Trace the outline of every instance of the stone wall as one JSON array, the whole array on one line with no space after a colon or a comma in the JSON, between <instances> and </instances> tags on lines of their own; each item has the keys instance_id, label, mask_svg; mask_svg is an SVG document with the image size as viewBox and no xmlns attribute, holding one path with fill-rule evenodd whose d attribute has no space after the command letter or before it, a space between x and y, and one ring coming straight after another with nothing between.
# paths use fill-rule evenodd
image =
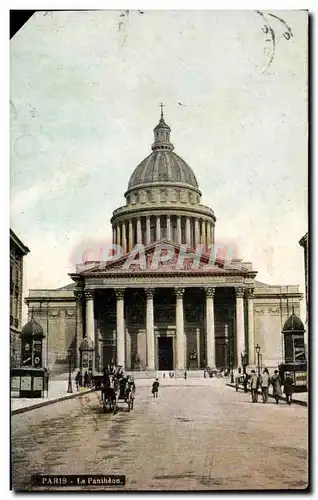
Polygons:
<instances>
[{"instance_id":1,"label":"stone wall","mask_svg":"<svg viewBox=\"0 0 318 500\"><path fill-rule=\"evenodd\" d=\"M263 364L269 366L276 366L281 363L284 357L282 329L285 322L292 313L294 308L295 315L300 315L300 307L299 300L289 300L288 307L285 298L283 302L280 298L258 297L254 299L254 321L255 345L260 344Z\"/></svg>"}]
</instances>

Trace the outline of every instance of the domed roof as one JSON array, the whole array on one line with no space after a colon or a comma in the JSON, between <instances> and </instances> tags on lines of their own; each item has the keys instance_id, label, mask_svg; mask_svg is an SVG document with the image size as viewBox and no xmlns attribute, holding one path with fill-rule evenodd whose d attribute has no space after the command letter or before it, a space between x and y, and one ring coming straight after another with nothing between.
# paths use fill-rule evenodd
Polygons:
<instances>
[{"instance_id":1,"label":"domed roof","mask_svg":"<svg viewBox=\"0 0 318 500\"><path fill-rule=\"evenodd\" d=\"M142 184L159 182L180 183L184 183L196 188L198 188L198 184L195 176L192 170L186 162L173 151L157 150L152 153L139 164L131 175L128 186L129 189Z\"/></svg>"},{"instance_id":2,"label":"domed roof","mask_svg":"<svg viewBox=\"0 0 318 500\"><path fill-rule=\"evenodd\" d=\"M131 175L128 186L128 190L143 184L164 182L165 183L183 183L198 189L198 184L195 176L191 168L183 159L173 152L174 147L170 140L170 128L165 122L161 108L161 116L158 124L154 129L154 142L152 146L153 152L139 164Z\"/></svg>"},{"instance_id":3,"label":"domed roof","mask_svg":"<svg viewBox=\"0 0 318 500\"><path fill-rule=\"evenodd\" d=\"M293 313L286 321L285 323L282 331L284 332L291 331L300 331L304 332L305 330L304 326L300 318Z\"/></svg>"},{"instance_id":4,"label":"domed roof","mask_svg":"<svg viewBox=\"0 0 318 500\"><path fill-rule=\"evenodd\" d=\"M39 323L37 323L33 318L27 323L26 323L21 332L21 336L30 337L30 336L35 337L45 337L43 330L43 329Z\"/></svg>"}]
</instances>

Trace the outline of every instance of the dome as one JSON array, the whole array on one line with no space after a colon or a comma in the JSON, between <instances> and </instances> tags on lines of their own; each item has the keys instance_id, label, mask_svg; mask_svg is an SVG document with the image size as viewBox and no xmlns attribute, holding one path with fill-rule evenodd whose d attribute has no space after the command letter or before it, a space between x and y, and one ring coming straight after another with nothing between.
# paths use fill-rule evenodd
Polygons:
<instances>
[{"instance_id":1,"label":"dome","mask_svg":"<svg viewBox=\"0 0 318 500\"><path fill-rule=\"evenodd\" d=\"M160 182L169 183L183 183L195 188L198 189L198 184L195 176L192 170L184 160L172 151L160 150L156 150L141 162L135 169L130 178L128 186L128 190L140 185L150 183L156 183Z\"/></svg>"},{"instance_id":2,"label":"dome","mask_svg":"<svg viewBox=\"0 0 318 500\"><path fill-rule=\"evenodd\" d=\"M38 323L32 318L23 328L21 334L22 337L45 337L43 330L43 329L39 323Z\"/></svg>"},{"instance_id":3,"label":"dome","mask_svg":"<svg viewBox=\"0 0 318 500\"><path fill-rule=\"evenodd\" d=\"M128 190L144 184L155 183L170 183L174 184L179 183L185 184L193 188L198 189L198 184L195 176L192 170L186 162L173 151L174 147L170 140L170 134L171 130L164 120L162 106L161 104L161 116L158 124L154 129L154 142L152 145L153 152L139 164L131 175L128 186Z\"/></svg>"},{"instance_id":4,"label":"dome","mask_svg":"<svg viewBox=\"0 0 318 500\"><path fill-rule=\"evenodd\" d=\"M304 326L300 318L293 313L286 321L285 323L282 331L284 332L297 331L299 332L300 331L304 332L305 330Z\"/></svg>"}]
</instances>

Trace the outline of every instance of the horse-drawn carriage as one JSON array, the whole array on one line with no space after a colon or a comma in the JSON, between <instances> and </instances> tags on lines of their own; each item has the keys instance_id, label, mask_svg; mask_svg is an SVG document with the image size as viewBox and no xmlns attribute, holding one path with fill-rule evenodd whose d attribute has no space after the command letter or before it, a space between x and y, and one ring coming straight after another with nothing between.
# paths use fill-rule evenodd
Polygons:
<instances>
[{"instance_id":1,"label":"horse-drawn carriage","mask_svg":"<svg viewBox=\"0 0 318 500\"><path fill-rule=\"evenodd\" d=\"M133 410L135 393L135 384L133 378L129 375L127 376L108 373L101 376L94 377L94 381L95 389L101 389L101 402L104 413L108 410L114 413L119 409L118 403L123 402L127 404L129 412L132 408Z\"/></svg>"}]
</instances>

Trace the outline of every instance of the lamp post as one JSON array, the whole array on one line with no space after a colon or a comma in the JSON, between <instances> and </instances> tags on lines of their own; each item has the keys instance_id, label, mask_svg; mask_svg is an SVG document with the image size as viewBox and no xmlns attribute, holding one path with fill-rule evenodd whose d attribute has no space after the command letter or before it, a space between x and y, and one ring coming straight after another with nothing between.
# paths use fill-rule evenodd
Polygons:
<instances>
[{"instance_id":1,"label":"lamp post","mask_svg":"<svg viewBox=\"0 0 318 500\"><path fill-rule=\"evenodd\" d=\"M258 376L260 376L260 354L261 348L258 343L255 347L255 348L257 355L257 362Z\"/></svg>"},{"instance_id":2,"label":"lamp post","mask_svg":"<svg viewBox=\"0 0 318 500\"><path fill-rule=\"evenodd\" d=\"M71 374L71 367L72 353L72 349L70 348L68 349L69 367L69 371L68 386L67 393L73 393L72 385Z\"/></svg>"}]
</instances>

